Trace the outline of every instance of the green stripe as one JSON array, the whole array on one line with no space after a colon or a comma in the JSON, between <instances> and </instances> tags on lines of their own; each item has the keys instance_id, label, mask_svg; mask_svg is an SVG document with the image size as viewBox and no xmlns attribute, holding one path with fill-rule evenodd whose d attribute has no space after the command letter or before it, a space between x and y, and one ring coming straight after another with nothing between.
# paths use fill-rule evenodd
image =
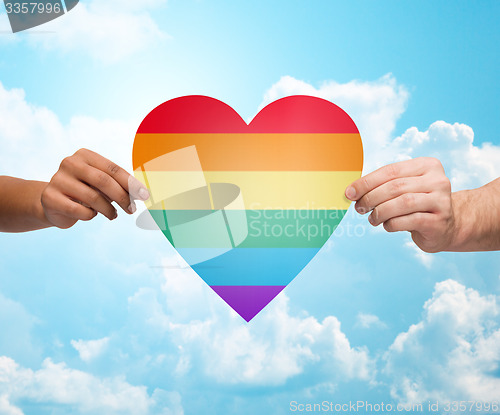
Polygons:
<instances>
[{"instance_id":1,"label":"green stripe","mask_svg":"<svg viewBox=\"0 0 500 415\"><path fill-rule=\"evenodd\" d=\"M150 210L152 216L174 247L183 248L230 248L234 246L231 240L234 238L236 246L242 248L321 248L335 230L345 214L346 210L225 210L223 215L221 211L205 210ZM165 224L164 216L168 221L168 228Z\"/></svg>"}]
</instances>

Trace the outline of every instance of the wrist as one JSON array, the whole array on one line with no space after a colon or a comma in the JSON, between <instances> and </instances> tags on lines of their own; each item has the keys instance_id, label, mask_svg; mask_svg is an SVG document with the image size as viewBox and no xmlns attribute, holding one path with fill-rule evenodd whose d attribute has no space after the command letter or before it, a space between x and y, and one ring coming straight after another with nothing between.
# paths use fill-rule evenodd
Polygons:
<instances>
[{"instance_id":1,"label":"wrist","mask_svg":"<svg viewBox=\"0 0 500 415\"><path fill-rule=\"evenodd\" d=\"M459 251L466 250L465 247L471 239L474 230L472 224L473 226L474 221L472 217L473 213L467 207L471 205L469 201L471 197L470 190L463 190L451 194L452 217L450 235L451 233L449 246L444 249L446 251Z\"/></svg>"},{"instance_id":2,"label":"wrist","mask_svg":"<svg viewBox=\"0 0 500 415\"><path fill-rule=\"evenodd\" d=\"M31 209L33 219L38 223L40 228L50 227L52 225L46 217L44 208L42 202L42 196L44 191L48 184L47 182L32 181L32 185L34 188L32 204Z\"/></svg>"}]
</instances>

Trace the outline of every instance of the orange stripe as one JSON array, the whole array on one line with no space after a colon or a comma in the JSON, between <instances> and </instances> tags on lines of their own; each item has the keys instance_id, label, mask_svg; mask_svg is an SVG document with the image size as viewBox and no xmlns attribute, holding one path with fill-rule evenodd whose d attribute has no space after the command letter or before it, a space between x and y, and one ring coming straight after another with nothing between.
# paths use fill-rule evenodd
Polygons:
<instances>
[{"instance_id":1,"label":"orange stripe","mask_svg":"<svg viewBox=\"0 0 500 415\"><path fill-rule=\"evenodd\" d=\"M360 134L137 134L134 142L133 161L134 170L145 163L168 152L195 145L203 169L218 171L362 171L363 154ZM190 170L190 165L186 164L185 170Z\"/></svg>"}]
</instances>

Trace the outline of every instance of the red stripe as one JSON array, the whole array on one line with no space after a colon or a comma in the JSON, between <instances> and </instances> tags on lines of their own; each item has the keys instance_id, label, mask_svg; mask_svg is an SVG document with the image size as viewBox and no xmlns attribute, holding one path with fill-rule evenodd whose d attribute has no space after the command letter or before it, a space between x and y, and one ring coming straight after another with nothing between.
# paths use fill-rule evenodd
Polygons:
<instances>
[{"instance_id":1,"label":"red stripe","mask_svg":"<svg viewBox=\"0 0 500 415\"><path fill-rule=\"evenodd\" d=\"M228 105L216 99L204 96L187 96L170 100L155 108L142 122L137 132L142 133L358 133L357 127L348 115L339 107L324 99L308 96L295 96L283 98L270 104L261 111L248 126L238 113Z\"/></svg>"}]
</instances>

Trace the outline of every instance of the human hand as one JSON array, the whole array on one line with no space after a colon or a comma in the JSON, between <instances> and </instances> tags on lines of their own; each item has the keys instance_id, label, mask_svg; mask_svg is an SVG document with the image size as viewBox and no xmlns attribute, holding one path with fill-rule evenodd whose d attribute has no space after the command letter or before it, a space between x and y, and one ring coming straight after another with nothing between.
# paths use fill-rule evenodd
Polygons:
<instances>
[{"instance_id":1,"label":"human hand","mask_svg":"<svg viewBox=\"0 0 500 415\"><path fill-rule=\"evenodd\" d=\"M452 203L451 184L444 171L442 164L435 158L422 157L387 165L353 182L346 190L345 194L348 199L356 201L355 208L358 213L363 214L371 212L367 220L374 226L382 224L387 232L410 231L414 242L425 252L436 252L444 250L451 245L455 230L455 220Z\"/></svg>"},{"instance_id":2,"label":"human hand","mask_svg":"<svg viewBox=\"0 0 500 415\"><path fill-rule=\"evenodd\" d=\"M93 219L99 212L111 220L117 218L117 211L111 202L116 202L126 213L131 214L137 210L133 199L146 200L150 197L147 189L136 179L119 166L96 153L86 149L80 149L73 155L64 159L57 172L43 191L41 197L41 203L46 219L54 226L65 229L71 227L79 220L87 221Z\"/></svg>"}]
</instances>

